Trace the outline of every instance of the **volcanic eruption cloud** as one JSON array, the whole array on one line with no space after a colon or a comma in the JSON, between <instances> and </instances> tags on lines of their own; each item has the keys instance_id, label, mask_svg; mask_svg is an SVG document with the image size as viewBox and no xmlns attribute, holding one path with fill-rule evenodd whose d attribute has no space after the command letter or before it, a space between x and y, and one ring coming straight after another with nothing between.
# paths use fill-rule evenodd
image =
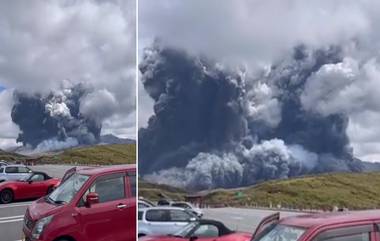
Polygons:
<instances>
[{"instance_id":1,"label":"volcanic eruption cloud","mask_svg":"<svg viewBox=\"0 0 380 241\"><path fill-rule=\"evenodd\" d=\"M102 115L92 115L88 106L87 101L95 92L81 84L77 84L69 88L65 88L61 90L44 94L38 93L33 94L16 91L14 93L14 104L11 115L13 122L18 125L20 129L20 133L16 141L21 143L25 146L36 151L43 151L54 150L71 147L79 145L86 145L98 143L102 126ZM107 102L107 98L99 98L105 110L110 109L103 105ZM105 113L104 117L108 115L110 113Z\"/></svg>"},{"instance_id":2,"label":"volcanic eruption cloud","mask_svg":"<svg viewBox=\"0 0 380 241\"><path fill-rule=\"evenodd\" d=\"M243 68L236 70L230 70L211 60L191 55L184 51L173 48L164 47L157 43L145 50L144 58L140 65L141 77L145 89L154 101L154 115L149 119L148 126L139 130L139 156L140 172L148 180L196 190L224 187L233 187L250 185L266 180L278 178L287 178L312 173L340 171L363 171L365 167L359 159L354 158L347 134L348 118L344 113L327 108L317 101L318 97L314 91L324 84L328 85L329 76L348 80L355 75L355 63L342 57L340 48L334 47L317 50L310 50L303 46L294 47L293 54L273 65L269 70L260 72L254 76L248 76Z\"/></svg>"}]
</instances>

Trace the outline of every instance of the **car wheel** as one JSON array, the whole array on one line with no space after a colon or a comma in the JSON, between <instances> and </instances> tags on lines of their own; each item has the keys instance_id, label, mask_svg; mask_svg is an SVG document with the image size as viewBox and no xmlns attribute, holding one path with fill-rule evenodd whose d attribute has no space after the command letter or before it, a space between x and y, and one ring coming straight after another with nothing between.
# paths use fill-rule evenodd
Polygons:
<instances>
[{"instance_id":1,"label":"car wheel","mask_svg":"<svg viewBox=\"0 0 380 241\"><path fill-rule=\"evenodd\" d=\"M51 193L53 190L54 192L54 187L49 187L47 190L47 195Z\"/></svg>"},{"instance_id":2,"label":"car wheel","mask_svg":"<svg viewBox=\"0 0 380 241\"><path fill-rule=\"evenodd\" d=\"M14 196L13 191L9 189L7 189L3 190L0 194L0 202L4 204L11 203L13 200Z\"/></svg>"}]
</instances>

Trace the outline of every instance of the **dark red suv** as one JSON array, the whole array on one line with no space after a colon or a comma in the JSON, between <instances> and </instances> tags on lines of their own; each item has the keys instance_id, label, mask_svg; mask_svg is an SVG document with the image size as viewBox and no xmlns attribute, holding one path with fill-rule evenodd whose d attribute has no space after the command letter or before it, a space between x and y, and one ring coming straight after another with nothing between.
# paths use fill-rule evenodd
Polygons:
<instances>
[{"instance_id":1,"label":"dark red suv","mask_svg":"<svg viewBox=\"0 0 380 241\"><path fill-rule=\"evenodd\" d=\"M120 165L115 166L79 169L69 175L63 183L49 195L34 202L27 210L24 219L24 226L23 231L25 236L24 240L32 241L36 240L41 241L95 241L99 240L110 241L130 241L135 240L136 234L136 169L135 165Z\"/></svg>"},{"instance_id":2,"label":"dark red suv","mask_svg":"<svg viewBox=\"0 0 380 241\"><path fill-rule=\"evenodd\" d=\"M380 241L380 235L379 231L380 223L380 210L370 210L368 211L344 212L333 213L313 214L290 217L279 220L279 214L275 214L268 217L263 220L256 230L251 241Z\"/></svg>"}]
</instances>

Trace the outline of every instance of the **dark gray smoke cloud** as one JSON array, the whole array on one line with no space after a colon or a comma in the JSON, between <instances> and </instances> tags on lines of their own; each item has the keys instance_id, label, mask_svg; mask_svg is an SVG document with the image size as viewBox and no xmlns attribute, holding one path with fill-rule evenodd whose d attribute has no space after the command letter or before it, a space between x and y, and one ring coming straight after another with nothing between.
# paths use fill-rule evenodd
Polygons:
<instances>
[{"instance_id":1,"label":"dark gray smoke cloud","mask_svg":"<svg viewBox=\"0 0 380 241\"><path fill-rule=\"evenodd\" d=\"M32 94L16 91L14 93L14 104L11 115L13 122L18 125L20 132L16 142L20 142L25 146L42 151L56 149L78 145L93 144L99 141L101 129L101 121L84 115L80 112L81 100L88 94L89 90L82 85L78 84L70 88L66 88L60 91L54 92L47 94Z\"/></svg>"},{"instance_id":2,"label":"dark gray smoke cloud","mask_svg":"<svg viewBox=\"0 0 380 241\"><path fill-rule=\"evenodd\" d=\"M343 112L326 115L304 109L301 99L307 80L323 66L342 62L341 50L335 47L313 51L301 46L294 49L294 55L275 64L269 70L249 77L243 67L235 71L203 57L192 56L178 49L163 47L156 42L151 48L146 49L140 68L142 82L146 91L154 101L154 115L149 119L148 126L139 130L139 159L140 171L148 180L195 189L203 189L219 187L233 187L253 184L267 179L286 178L311 173L342 171L362 171L364 167L360 160L354 158L346 132L349 118Z\"/></svg>"}]
</instances>

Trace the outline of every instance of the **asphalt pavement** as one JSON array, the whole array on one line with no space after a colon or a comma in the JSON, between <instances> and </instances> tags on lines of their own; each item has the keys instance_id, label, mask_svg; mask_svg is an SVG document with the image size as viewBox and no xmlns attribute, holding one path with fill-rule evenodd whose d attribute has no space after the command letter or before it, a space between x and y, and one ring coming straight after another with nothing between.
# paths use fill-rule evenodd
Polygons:
<instances>
[{"instance_id":1,"label":"asphalt pavement","mask_svg":"<svg viewBox=\"0 0 380 241\"><path fill-rule=\"evenodd\" d=\"M235 230L253 233L255 229L262 219L267 216L276 212L272 210L252 209L246 208L212 208L210 209L203 209L204 214L204 218L215 219L221 221L228 227L233 230ZM297 215L301 215L303 213L295 212L284 212L280 211L280 217L284 217Z\"/></svg>"}]
</instances>

